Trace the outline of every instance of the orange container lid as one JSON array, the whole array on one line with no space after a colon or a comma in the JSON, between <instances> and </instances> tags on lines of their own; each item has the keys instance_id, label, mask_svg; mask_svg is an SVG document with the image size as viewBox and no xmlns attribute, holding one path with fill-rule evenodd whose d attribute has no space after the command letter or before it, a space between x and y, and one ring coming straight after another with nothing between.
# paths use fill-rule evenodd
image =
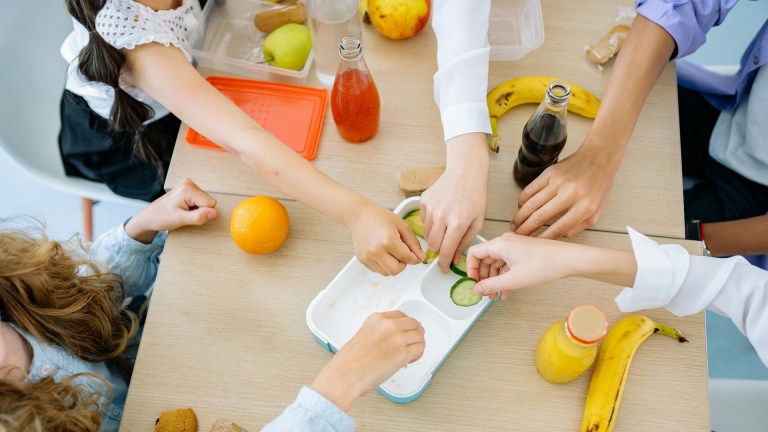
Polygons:
<instances>
[{"instance_id":1,"label":"orange container lid","mask_svg":"<svg viewBox=\"0 0 768 432\"><path fill-rule=\"evenodd\" d=\"M325 114L328 96L327 89L248 79L210 76L206 78L209 82L237 105L247 114L281 141L309 161L315 157ZM190 127L186 136L186 141L192 145L224 150Z\"/></svg>"}]
</instances>

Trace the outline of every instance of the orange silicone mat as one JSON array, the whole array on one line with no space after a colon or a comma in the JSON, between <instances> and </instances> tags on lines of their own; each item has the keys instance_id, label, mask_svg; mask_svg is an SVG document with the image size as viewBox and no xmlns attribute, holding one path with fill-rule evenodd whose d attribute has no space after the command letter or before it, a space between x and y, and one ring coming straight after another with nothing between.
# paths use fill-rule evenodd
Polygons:
<instances>
[{"instance_id":1,"label":"orange silicone mat","mask_svg":"<svg viewBox=\"0 0 768 432\"><path fill-rule=\"evenodd\" d=\"M311 160L315 157L326 110L328 91L325 89L258 80L210 76L207 80L251 117L273 134L282 142L289 146L306 159ZM210 148L223 149L194 130L190 127L185 138L189 144Z\"/></svg>"}]
</instances>

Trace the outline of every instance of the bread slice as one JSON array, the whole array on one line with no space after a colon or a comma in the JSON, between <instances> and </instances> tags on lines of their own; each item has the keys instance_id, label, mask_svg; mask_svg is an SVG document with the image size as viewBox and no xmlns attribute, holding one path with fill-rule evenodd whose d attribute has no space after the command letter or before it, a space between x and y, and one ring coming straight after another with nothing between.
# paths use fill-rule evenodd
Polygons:
<instances>
[{"instance_id":1,"label":"bread slice","mask_svg":"<svg viewBox=\"0 0 768 432\"><path fill-rule=\"evenodd\" d=\"M434 184L444 171L446 167L423 167L405 170L401 172L398 177L398 186L402 193L407 197L419 195Z\"/></svg>"}]
</instances>

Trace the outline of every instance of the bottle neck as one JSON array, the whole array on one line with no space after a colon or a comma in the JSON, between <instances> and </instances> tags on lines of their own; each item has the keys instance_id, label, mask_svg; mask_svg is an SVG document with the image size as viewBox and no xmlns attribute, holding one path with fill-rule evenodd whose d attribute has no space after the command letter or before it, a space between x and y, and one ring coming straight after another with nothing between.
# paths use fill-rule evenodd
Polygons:
<instances>
[{"instance_id":1,"label":"bottle neck","mask_svg":"<svg viewBox=\"0 0 768 432\"><path fill-rule=\"evenodd\" d=\"M570 87L565 82L554 81L548 87L542 106L543 107L551 111L558 112L565 112L571 92Z\"/></svg>"},{"instance_id":2,"label":"bottle neck","mask_svg":"<svg viewBox=\"0 0 768 432\"><path fill-rule=\"evenodd\" d=\"M346 36L340 41L339 48L339 54L342 60L347 61L356 61L362 57L362 45L360 41L357 37L351 36Z\"/></svg>"}]
</instances>

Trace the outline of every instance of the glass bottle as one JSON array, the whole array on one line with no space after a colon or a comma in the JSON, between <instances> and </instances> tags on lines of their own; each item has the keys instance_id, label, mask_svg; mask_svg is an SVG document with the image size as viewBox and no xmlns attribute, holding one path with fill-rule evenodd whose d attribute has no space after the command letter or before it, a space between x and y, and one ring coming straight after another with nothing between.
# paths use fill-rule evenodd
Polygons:
<instances>
[{"instance_id":1,"label":"glass bottle","mask_svg":"<svg viewBox=\"0 0 768 432\"><path fill-rule=\"evenodd\" d=\"M556 383L565 383L575 380L591 366L597 356L597 343L604 338L608 330L608 324L605 316L601 310L591 305L580 305L571 310L566 319L553 324L545 333L539 343L535 355L535 364L540 375L549 382Z\"/></svg>"},{"instance_id":2,"label":"glass bottle","mask_svg":"<svg viewBox=\"0 0 768 432\"><path fill-rule=\"evenodd\" d=\"M359 0L305 0L309 17L309 27L313 43L315 71L319 80L324 86L329 87L333 84L334 77L337 70L339 59L337 53L338 42L344 37L352 35L362 39L362 24L359 13Z\"/></svg>"},{"instance_id":3,"label":"glass bottle","mask_svg":"<svg viewBox=\"0 0 768 432\"><path fill-rule=\"evenodd\" d=\"M567 137L567 104L571 91L569 85L563 82L556 81L549 84L545 98L523 128L522 142L513 171L513 177L517 185L522 188L526 186L542 173L546 168L557 162L560 153L565 145Z\"/></svg>"},{"instance_id":4,"label":"glass bottle","mask_svg":"<svg viewBox=\"0 0 768 432\"><path fill-rule=\"evenodd\" d=\"M339 46L339 53L341 58L331 94L331 110L340 136L349 142L358 143L366 141L374 136L377 132L380 114L380 101L378 92L372 77L362 56L362 46L358 38L350 36L342 39Z\"/></svg>"}]
</instances>

